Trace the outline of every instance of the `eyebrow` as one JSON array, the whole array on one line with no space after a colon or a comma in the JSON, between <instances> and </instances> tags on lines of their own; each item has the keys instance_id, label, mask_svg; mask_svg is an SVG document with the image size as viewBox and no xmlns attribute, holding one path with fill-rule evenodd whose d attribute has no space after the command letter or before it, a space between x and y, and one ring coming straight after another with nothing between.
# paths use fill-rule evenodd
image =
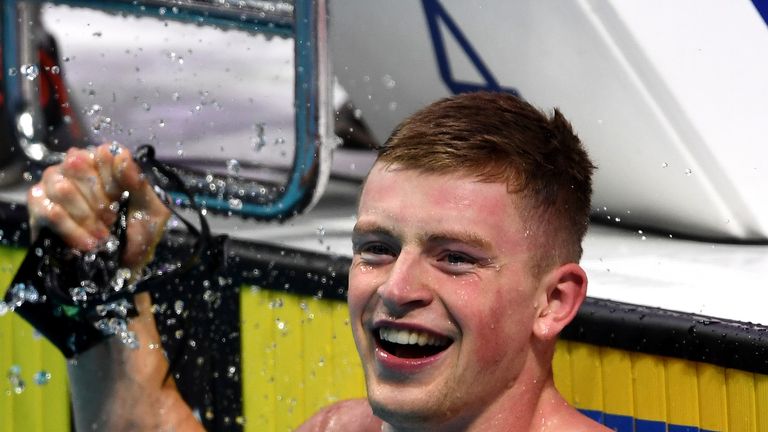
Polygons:
<instances>
[{"instance_id":1,"label":"eyebrow","mask_svg":"<svg viewBox=\"0 0 768 432\"><path fill-rule=\"evenodd\" d=\"M493 248L490 242L486 239L471 231L462 230L462 231L433 232L419 239L419 241L425 244L430 243L447 243L456 242L465 244L488 252L492 252Z\"/></svg>"},{"instance_id":2,"label":"eyebrow","mask_svg":"<svg viewBox=\"0 0 768 432\"><path fill-rule=\"evenodd\" d=\"M441 243L445 243L456 242L465 244L491 253L494 249L489 241L483 237L473 232L465 230L457 231L441 231L425 233L417 239L420 244ZM394 234L392 230L374 222L357 222L353 229L353 236L368 235L383 235L395 238L400 238L400 236Z\"/></svg>"}]
</instances>

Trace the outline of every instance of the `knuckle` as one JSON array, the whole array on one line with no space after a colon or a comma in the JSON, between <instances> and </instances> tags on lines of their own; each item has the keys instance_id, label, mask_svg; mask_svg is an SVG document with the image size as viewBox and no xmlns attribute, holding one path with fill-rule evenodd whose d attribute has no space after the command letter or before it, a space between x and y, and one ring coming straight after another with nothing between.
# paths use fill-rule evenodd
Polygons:
<instances>
[{"instance_id":1,"label":"knuckle","mask_svg":"<svg viewBox=\"0 0 768 432\"><path fill-rule=\"evenodd\" d=\"M65 198L70 197L76 193L76 188L71 181L66 180L62 180L57 182L52 185L51 190L52 195L57 198Z\"/></svg>"},{"instance_id":2,"label":"knuckle","mask_svg":"<svg viewBox=\"0 0 768 432\"><path fill-rule=\"evenodd\" d=\"M42 177L42 181L55 178L61 175L61 167L58 165L53 165L48 167L43 171Z\"/></svg>"},{"instance_id":3,"label":"knuckle","mask_svg":"<svg viewBox=\"0 0 768 432\"><path fill-rule=\"evenodd\" d=\"M68 215L67 211L60 205L55 203L51 203L45 207L45 217L51 224L56 225L62 222Z\"/></svg>"}]
</instances>

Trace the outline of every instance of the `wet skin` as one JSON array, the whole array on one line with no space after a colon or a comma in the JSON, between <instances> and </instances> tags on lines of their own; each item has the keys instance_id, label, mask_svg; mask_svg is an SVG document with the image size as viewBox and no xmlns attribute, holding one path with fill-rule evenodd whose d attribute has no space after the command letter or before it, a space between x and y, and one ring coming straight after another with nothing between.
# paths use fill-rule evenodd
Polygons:
<instances>
[{"instance_id":1,"label":"wet skin","mask_svg":"<svg viewBox=\"0 0 768 432\"><path fill-rule=\"evenodd\" d=\"M535 331L547 333L546 324L535 320L547 303L543 280L534 274L531 267L531 252L535 246L526 233L514 196L509 194L505 184L477 182L468 177L424 174L395 167L386 168L379 163L371 171L362 194L353 238L354 256L350 271L348 299L353 333L364 366L369 399L375 413L387 422L413 426L440 425L442 430L465 427L505 401L515 400L509 407L536 404L525 396L546 380L546 371L538 369L532 346ZM413 338L432 339L439 347L424 351L426 358L401 349L380 339L381 328L389 339L396 340L399 333L390 329L412 331Z\"/></svg>"}]
</instances>

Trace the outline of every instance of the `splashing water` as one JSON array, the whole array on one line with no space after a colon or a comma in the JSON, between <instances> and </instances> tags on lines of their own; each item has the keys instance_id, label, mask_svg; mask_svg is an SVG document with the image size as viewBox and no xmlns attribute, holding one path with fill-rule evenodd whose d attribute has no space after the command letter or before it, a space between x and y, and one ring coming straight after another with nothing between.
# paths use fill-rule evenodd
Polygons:
<instances>
[{"instance_id":1,"label":"splashing water","mask_svg":"<svg viewBox=\"0 0 768 432\"><path fill-rule=\"evenodd\" d=\"M26 79L31 81L36 79L39 75L39 67L34 64L25 64L20 67L20 72Z\"/></svg>"},{"instance_id":2,"label":"splashing water","mask_svg":"<svg viewBox=\"0 0 768 432\"><path fill-rule=\"evenodd\" d=\"M33 303L37 303L41 301L41 297L35 287L21 283L20 283L13 286L10 290L10 309L12 310L19 307L26 302Z\"/></svg>"},{"instance_id":3,"label":"splashing water","mask_svg":"<svg viewBox=\"0 0 768 432\"><path fill-rule=\"evenodd\" d=\"M51 373L45 370L41 370L37 372L36 372L33 377L34 382L39 386L47 385L50 382L51 378Z\"/></svg>"},{"instance_id":4,"label":"splashing water","mask_svg":"<svg viewBox=\"0 0 768 432\"><path fill-rule=\"evenodd\" d=\"M259 151L266 145L265 132L265 123L257 123L253 126L256 133L256 137L252 141L252 146L255 151Z\"/></svg>"},{"instance_id":5,"label":"splashing water","mask_svg":"<svg viewBox=\"0 0 768 432\"><path fill-rule=\"evenodd\" d=\"M21 376L21 370L20 366L16 365L12 365L7 373L7 378L11 386L12 392L16 394L21 394L25 390L26 386L25 382Z\"/></svg>"},{"instance_id":6,"label":"splashing water","mask_svg":"<svg viewBox=\"0 0 768 432\"><path fill-rule=\"evenodd\" d=\"M122 318L109 318L100 320L95 323L97 329L101 331L105 335L116 335L120 341L122 343L132 349L136 349L140 346L137 338L135 332L127 330L127 320Z\"/></svg>"},{"instance_id":7,"label":"splashing water","mask_svg":"<svg viewBox=\"0 0 768 432\"><path fill-rule=\"evenodd\" d=\"M239 175L240 169L241 168L240 163L237 159L231 159L226 161L226 167L227 171L230 175L235 176Z\"/></svg>"},{"instance_id":8,"label":"splashing water","mask_svg":"<svg viewBox=\"0 0 768 432\"><path fill-rule=\"evenodd\" d=\"M105 316L111 312L115 314L118 318L123 320L127 317L129 312L133 309L133 305L129 301L125 299L118 299L118 300L100 305L96 305L96 313L100 316Z\"/></svg>"},{"instance_id":9,"label":"splashing water","mask_svg":"<svg viewBox=\"0 0 768 432\"><path fill-rule=\"evenodd\" d=\"M243 206L242 200L241 200L237 198L231 198L233 199L229 199L228 203L229 207L233 210L240 210L244 207Z\"/></svg>"},{"instance_id":10,"label":"splashing water","mask_svg":"<svg viewBox=\"0 0 768 432\"><path fill-rule=\"evenodd\" d=\"M119 155L122 151L122 149L119 144L115 141L114 141L110 144L109 151L113 156L115 156Z\"/></svg>"},{"instance_id":11,"label":"splashing water","mask_svg":"<svg viewBox=\"0 0 768 432\"><path fill-rule=\"evenodd\" d=\"M131 270L127 268L119 268L115 273L114 277L110 280L110 285L115 292L119 292L126 288L131 292L135 289L135 284L126 284L126 282L129 282L132 276Z\"/></svg>"}]
</instances>

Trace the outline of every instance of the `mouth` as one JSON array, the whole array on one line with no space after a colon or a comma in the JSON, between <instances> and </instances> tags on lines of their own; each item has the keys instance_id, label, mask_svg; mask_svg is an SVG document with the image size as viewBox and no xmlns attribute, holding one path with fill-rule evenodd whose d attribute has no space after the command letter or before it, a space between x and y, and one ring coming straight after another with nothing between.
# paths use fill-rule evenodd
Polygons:
<instances>
[{"instance_id":1,"label":"mouth","mask_svg":"<svg viewBox=\"0 0 768 432\"><path fill-rule=\"evenodd\" d=\"M381 327L374 330L373 334L377 344L382 350L395 357L411 359L427 358L438 354L444 351L454 342L449 338L428 332L410 329L408 330L389 327Z\"/></svg>"}]
</instances>

